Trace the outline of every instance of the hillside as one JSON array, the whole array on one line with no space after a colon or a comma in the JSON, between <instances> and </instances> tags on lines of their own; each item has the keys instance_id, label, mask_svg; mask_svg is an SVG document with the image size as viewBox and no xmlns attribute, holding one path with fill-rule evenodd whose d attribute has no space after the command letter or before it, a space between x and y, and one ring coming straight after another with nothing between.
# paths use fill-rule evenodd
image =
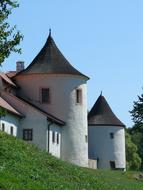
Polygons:
<instances>
[{"instance_id":1,"label":"hillside","mask_svg":"<svg viewBox=\"0 0 143 190\"><path fill-rule=\"evenodd\" d=\"M15 138L0 132L0 190L55 190L53 189L60 190L97 190L143 190L143 181L133 179L133 176L137 176L137 173L125 173L116 171L94 170L83 168L78 167L67 163L53 157L49 155L43 151L40 151L35 147Z\"/></svg>"}]
</instances>

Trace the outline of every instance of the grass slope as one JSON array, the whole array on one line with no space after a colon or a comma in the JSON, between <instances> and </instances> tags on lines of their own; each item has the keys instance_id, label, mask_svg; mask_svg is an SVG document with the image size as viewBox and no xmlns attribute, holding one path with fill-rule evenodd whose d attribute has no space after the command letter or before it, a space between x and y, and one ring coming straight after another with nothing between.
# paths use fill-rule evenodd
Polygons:
<instances>
[{"instance_id":1,"label":"grass slope","mask_svg":"<svg viewBox=\"0 0 143 190\"><path fill-rule=\"evenodd\" d=\"M49 155L45 151L40 151L35 147L15 138L4 133L0 132L0 190L61 190L98 190L143 190L143 182L132 179L132 173L124 173L116 171L98 170L93 170L79 167L69 164Z\"/></svg>"}]
</instances>

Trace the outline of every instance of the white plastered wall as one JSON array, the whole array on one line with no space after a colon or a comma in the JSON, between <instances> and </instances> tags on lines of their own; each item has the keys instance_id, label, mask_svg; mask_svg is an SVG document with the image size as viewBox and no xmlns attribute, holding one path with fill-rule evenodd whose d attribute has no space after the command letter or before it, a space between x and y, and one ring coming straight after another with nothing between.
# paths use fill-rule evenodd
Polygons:
<instances>
[{"instance_id":1,"label":"white plastered wall","mask_svg":"<svg viewBox=\"0 0 143 190\"><path fill-rule=\"evenodd\" d=\"M51 126L50 124L50 129L49 138L50 136L49 140L50 138L49 143L49 153L50 153L55 156L59 158L60 158L61 154L60 156L61 150L61 127L57 126L56 124L52 124ZM55 142L52 141L52 135L54 131L55 135ZM57 135L59 135L59 143L57 143Z\"/></svg>"},{"instance_id":2,"label":"white plastered wall","mask_svg":"<svg viewBox=\"0 0 143 190\"><path fill-rule=\"evenodd\" d=\"M44 110L50 113L66 122L66 127L65 125L62 129L61 155L62 159L66 160L78 165L83 166L88 166L88 144L85 139L85 137L87 134L87 101L86 82L85 78L77 76L69 75L39 74L32 74L34 75L17 76L16 83L21 87L19 91L19 95L27 99ZM49 104L41 104L40 99L40 93L39 95L40 88L50 88L50 92L51 100ZM82 104L76 104L76 100L75 91L79 87L82 91ZM34 88L32 87L34 83Z\"/></svg>"},{"instance_id":3,"label":"white plastered wall","mask_svg":"<svg viewBox=\"0 0 143 190\"><path fill-rule=\"evenodd\" d=\"M4 117L1 117L0 120L0 130L2 130L2 124L4 124L5 131L4 129L4 131L9 134L10 134L11 127L13 127L13 136L17 136L17 132L19 128L19 121L20 121L18 116L15 115L8 112L7 113Z\"/></svg>"},{"instance_id":4,"label":"white plastered wall","mask_svg":"<svg viewBox=\"0 0 143 190\"><path fill-rule=\"evenodd\" d=\"M5 100L13 106L21 113L26 117L20 119L19 127L17 133L17 137L23 139L23 129L33 129L33 140L27 142L32 143L36 145L40 148L46 150L47 138L46 134L47 130L48 123L47 121L47 117L38 111L37 110L26 103L26 104L22 101L14 96L10 94L6 93L3 92L2 95Z\"/></svg>"},{"instance_id":5,"label":"white plastered wall","mask_svg":"<svg viewBox=\"0 0 143 190\"><path fill-rule=\"evenodd\" d=\"M125 138L124 129L123 127L113 126L90 126L88 127L89 135L89 158L92 159L99 159L98 164L98 168L102 168L106 169L110 168L110 161L115 161L115 164L116 168L122 169L125 168ZM110 133L112 133L114 134L114 138L112 140L110 137Z\"/></svg>"}]
</instances>

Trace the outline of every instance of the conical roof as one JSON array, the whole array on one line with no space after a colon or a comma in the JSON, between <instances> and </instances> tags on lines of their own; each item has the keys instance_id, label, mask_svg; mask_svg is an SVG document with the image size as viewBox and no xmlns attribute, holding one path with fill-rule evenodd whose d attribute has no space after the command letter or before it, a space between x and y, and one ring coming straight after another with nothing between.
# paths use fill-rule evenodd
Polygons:
<instances>
[{"instance_id":1,"label":"conical roof","mask_svg":"<svg viewBox=\"0 0 143 190\"><path fill-rule=\"evenodd\" d=\"M56 45L52 37L51 36L51 32L50 32L47 40L44 46L38 54L34 59L30 65L24 70L17 74L32 74L36 73L61 74L69 74L82 76L86 78L86 79L90 79L88 77L81 73L72 66L66 59L62 54Z\"/></svg>"},{"instance_id":2,"label":"conical roof","mask_svg":"<svg viewBox=\"0 0 143 190\"><path fill-rule=\"evenodd\" d=\"M123 126L123 127L125 126L115 115L111 109L109 105L104 97L105 96L100 95L88 115L88 124L91 125L97 125L114 126Z\"/></svg>"}]
</instances>

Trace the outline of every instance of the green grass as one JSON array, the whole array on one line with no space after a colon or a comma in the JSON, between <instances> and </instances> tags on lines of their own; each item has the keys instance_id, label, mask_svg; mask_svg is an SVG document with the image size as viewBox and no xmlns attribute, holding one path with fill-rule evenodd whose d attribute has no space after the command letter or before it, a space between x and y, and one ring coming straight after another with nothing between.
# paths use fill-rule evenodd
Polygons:
<instances>
[{"instance_id":1,"label":"green grass","mask_svg":"<svg viewBox=\"0 0 143 190\"><path fill-rule=\"evenodd\" d=\"M38 150L35 146L28 144L4 133L0 132L0 190L61 190L122 190L143 190L143 181L138 180L134 179L134 175L138 175L138 173L130 172L125 172L101 170L93 170L85 168L78 167L68 163L62 161L50 155L43 151Z\"/></svg>"}]
</instances>

